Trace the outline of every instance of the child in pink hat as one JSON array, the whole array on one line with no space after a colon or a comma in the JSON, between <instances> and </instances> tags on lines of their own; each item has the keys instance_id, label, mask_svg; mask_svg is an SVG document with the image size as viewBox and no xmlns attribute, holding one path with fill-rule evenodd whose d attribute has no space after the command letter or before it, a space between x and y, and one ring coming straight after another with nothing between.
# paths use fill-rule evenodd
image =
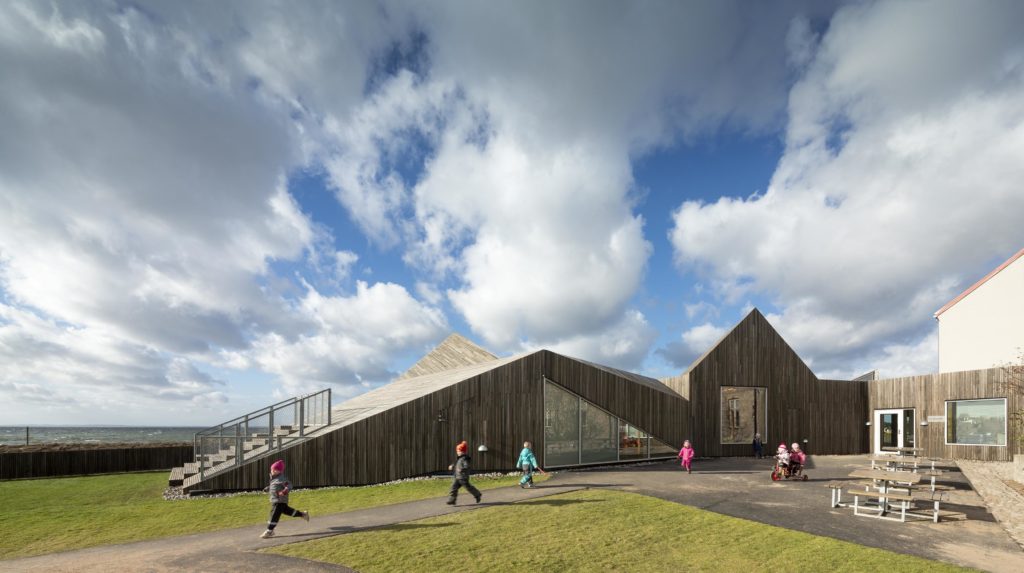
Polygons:
<instances>
[{"instance_id":1,"label":"child in pink hat","mask_svg":"<svg viewBox=\"0 0 1024 573\"><path fill-rule=\"evenodd\" d=\"M269 491L271 504L271 508L266 530L260 538L274 537L274 532L281 515L285 514L294 517L301 517L308 522L310 518L309 512L296 510L288 505L288 496L291 485L284 473L285 467L283 460L277 460L270 466L270 473L271 481L265 491Z\"/></svg>"}]
</instances>

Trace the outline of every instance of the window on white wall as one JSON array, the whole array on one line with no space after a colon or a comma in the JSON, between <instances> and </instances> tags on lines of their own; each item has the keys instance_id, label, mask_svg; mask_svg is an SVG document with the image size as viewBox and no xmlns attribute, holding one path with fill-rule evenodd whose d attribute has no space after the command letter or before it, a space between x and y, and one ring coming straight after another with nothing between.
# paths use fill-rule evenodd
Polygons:
<instances>
[{"instance_id":1,"label":"window on white wall","mask_svg":"<svg viewBox=\"0 0 1024 573\"><path fill-rule=\"evenodd\" d=\"M1007 407L1005 398L989 399L946 401L946 445L971 445L1006 446L1007 418Z\"/></svg>"}]
</instances>

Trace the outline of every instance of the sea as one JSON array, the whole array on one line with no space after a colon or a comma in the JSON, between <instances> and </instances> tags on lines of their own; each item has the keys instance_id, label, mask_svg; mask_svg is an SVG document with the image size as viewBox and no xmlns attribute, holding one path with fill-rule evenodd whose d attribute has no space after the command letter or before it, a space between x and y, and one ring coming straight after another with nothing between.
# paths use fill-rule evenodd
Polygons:
<instances>
[{"instance_id":1,"label":"sea","mask_svg":"<svg viewBox=\"0 0 1024 573\"><path fill-rule=\"evenodd\" d=\"M56 443L145 443L168 442L192 442L194 434L205 428L201 427L145 427L123 426L28 426L29 444ZM0 445L26 445L26 426L0 426Z\"/></svg>"}]
</instances>

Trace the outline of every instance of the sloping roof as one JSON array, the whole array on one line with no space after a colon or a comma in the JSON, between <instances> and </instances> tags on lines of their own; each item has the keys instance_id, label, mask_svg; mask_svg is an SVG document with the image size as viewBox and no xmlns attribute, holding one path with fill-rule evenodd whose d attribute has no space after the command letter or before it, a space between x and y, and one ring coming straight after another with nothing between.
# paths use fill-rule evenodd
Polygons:
<instances>
[{"instance_id":1,"label":"sloping roof","mask_svg":"<svg viewBox=\"0 0 1024 573\"><path fill-rule=\"evenodd\" d=\"M1023 256L1024 256L1024 248L1023 248L980 280L975 283L956 297L947 303L933 314L937 318L941 314L963 299L981 286L997 274Z\"/></svg>"},{"instance_id":2,"label":"sloping roof","mask_svg":"<svg viewBox=\"0 0 1024 573\"><path fill-rule=\"evenodd\" d=\"M480 347L457 333L453 333L401 375L397 378L400 380L432 374L463 367L492 361L498 359L495 355Z\"/></svg>"},{"instance_id":3,"label":"sloping roof","mask_svg":"<svg viewBox=\"0 0 1024 573\"><path fill-rule=\"evenodd\" d=\"M659 380L630 372L568 356L568 358L631 381L657 390L677 397L682 397L675 391Z\"/></svg>"},{"instance_id":4,"label":"sloping roof","mask_svg":"<svg viewBox=\"0 0 1024 573\"><path fill-rule=\"evenodd\" d=\"M536 350L508 357L415 377L400 378L390 383L350 399L332 408L332 423L324 432L342 427L464 381L494 369L519 360L543 350ZM678 393L655 379L570 357L565 357L642 385L650 387L672 396L681 397Z\"/></svg>"},{"instance_id":5,"label":"sloping roof","mask_svg":"<svg viewBox=\"0 0 1024 573\"><path fill-rule=\"evenodd\" d=\"M350 399L332 408L332 429L349 424L427 395L443 388L457 384L493 369L518 360L533 353L525 353L501 359L495 359L484 363L474 364L453 369L414 377L400 378L390 383Z\"/></svg>"}]
</instances>

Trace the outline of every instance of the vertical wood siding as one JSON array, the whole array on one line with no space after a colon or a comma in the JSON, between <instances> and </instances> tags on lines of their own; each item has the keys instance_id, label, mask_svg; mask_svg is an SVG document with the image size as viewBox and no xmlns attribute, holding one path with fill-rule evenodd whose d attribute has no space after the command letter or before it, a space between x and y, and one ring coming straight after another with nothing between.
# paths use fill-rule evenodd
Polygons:
<instances>
[{"instance_id":1,"label":"vertical wood siding","mask_svg":"<svg viewBox=\"0 0 1024 573\"><path fill-rule=\"evenodd\" d=\"M945 416L945 401L951 400L990 398L1007 398L1007 415L1024 408L1024 397L1019 394L1010 394L998 383L1004 379L1004 373L998 368L990 369L925 375L874 381L870 383L869 402L872 421L876 409L915 409L916 422L915 435L917 446L925 448L928 457L990 461L1012 461L1014 453L1024 453L1013 424L1008 421L1007 446L996 446L945 445L946 423L931 422L924 428L919 423L931 416Z\"/></svg>"},{"instance_id":2,"label":"vertical wood siding","mask_svg":"<svg viewBox=\"0 0 1024 573\"><path fill-rule=\"evenodd\" d=\"M27 452L10 452L0 453L0 480L97 474L155 470L167 470L194 460L193 448L190 444L181 446L162 446Z\"/></svg>"},{"instance_id":3,"label":"vertical wood siding","mask_svg":"<svg viewBox=\"0 0 1024 573\"><path fill-rule=\"evenodd\" d=\"M692 411L692 439L699 456L747 456L752 454L751 444L733 445L720 443L721 386L764 387L768 389L766 449L771 452L778 443L808 440L808 449L813 454L856 454L868 451L866 426L868 398L867 382L819 380L758 311L754 310L695 365L689 371L689 405Z\"/></svg>"},{"instance_id":4,"label":"vertical wood siding","mask_svg":"<svg viewBox=\"0 0 1024 573\"><path fill-rule=\"evenodd\" d=\"M262 459L210 478L195 489L226 490L258 489L266 485L269 465L274 459L284 459L290 480L298 487L371 484L445 471L454 458L454 446L464 439L470 444L474 472L512 471L524 441L533 441L535 451L543 451L543 375L671 444L678 443L686 432L686 401L670 392L662 392L549 351L540 351L296 446L270 458ZM438 411L446 411L446 422L437 422ZM477 449L483 443L489 451L481 454Z\"/></svg>"}]
</instances>

